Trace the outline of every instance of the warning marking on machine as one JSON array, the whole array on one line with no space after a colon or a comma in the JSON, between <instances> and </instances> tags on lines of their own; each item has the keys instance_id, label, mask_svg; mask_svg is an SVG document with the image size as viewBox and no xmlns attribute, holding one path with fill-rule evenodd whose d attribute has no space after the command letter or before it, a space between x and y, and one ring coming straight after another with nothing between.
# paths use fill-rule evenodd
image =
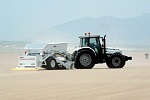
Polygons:
<instances>
[{"instance_id":1,"label":"warning marking on machine","mask_svg":"<svg viewBox=\"0 0 150 100\"><path fill-rule=\"evenodd\" d=\"M36 66L36 56L19 56L19 66Z\"/></svg>"}]
</instances>

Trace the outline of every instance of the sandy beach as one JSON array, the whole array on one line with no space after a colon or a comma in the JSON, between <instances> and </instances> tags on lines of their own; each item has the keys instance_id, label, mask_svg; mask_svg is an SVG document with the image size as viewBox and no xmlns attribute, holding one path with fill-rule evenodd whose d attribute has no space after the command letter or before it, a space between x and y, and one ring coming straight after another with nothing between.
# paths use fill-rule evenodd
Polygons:
<instances>
[{"instance_id":1,"label":"sandy beach","mask_svg":"<svg viewBox=\"0 0 150 100\"><path fill-rule=\"evenodd\" d=\"M127 62L124 68L120 69L110 69L104 64L100 64L96 65L93 69L83 70L71 69L73 70L51 70L29 71L11 71L10 69L18 65L18 55L16 54L0 54L0 100L56 100L149 100L150 96L150 57L149 59L145 59L145 51L133 51L129 52L125 52L125 54L133 57L133 60Z\"/></svg>"}]
</instances>

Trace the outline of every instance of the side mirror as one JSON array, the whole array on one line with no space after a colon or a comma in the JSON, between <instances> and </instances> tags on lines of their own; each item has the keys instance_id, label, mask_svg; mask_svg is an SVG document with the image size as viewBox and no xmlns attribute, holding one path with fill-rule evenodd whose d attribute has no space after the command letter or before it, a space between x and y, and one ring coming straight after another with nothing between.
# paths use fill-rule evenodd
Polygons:
<instances>
[{"instance_id":1,"label":"side mirror","mask_svg":"<svg viewBox=\"0 0 150 100\"><path fill-rule=\"evenodd\" d=\"M102 38L102 42L104 42L104 38Z\"/></svg>"}]
</instances>

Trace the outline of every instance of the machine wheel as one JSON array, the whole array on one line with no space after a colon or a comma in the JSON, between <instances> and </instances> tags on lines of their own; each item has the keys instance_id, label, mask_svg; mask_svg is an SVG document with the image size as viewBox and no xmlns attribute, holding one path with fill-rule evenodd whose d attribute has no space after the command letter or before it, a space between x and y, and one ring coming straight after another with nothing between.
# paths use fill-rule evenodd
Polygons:
<instances>
[{"instance_id":1,"label":"machine wheel","mask_svg":"<svg viewBox=\"0 0 150 100\"><path fill-rule=\"evenodd\" d=\"M125 64L125 59L123 55L119 54L112 54L114 55L110 56L106 62L107 66L110 68L123 68Z\"/></svg>"},{"instance_id":2,"label":"machine wheel","mask_svg":"<svg viewBox=\"0 0 150 100\"><path fill-rule=\"evenodd\" d=\"M53 57L49 57L51 58L48 58L46 62L47 62L46 70L47 68L47 70L51 70L58 69L59 68L55 58Z\"/></svg>"},{"instance_id":3,"label":"machine wheel","mask_svg":"<svg viewBox=\"0 0 150 100\"><path fill-rule=\"evenodd\" d=\"M74 68L75 67L77 69L90 69L94 67L95 63L95 55L93 51L85 49L81 50L80 51L76 53L75 57L74 61L75 60Z\"/></svg>"}]
</instances>

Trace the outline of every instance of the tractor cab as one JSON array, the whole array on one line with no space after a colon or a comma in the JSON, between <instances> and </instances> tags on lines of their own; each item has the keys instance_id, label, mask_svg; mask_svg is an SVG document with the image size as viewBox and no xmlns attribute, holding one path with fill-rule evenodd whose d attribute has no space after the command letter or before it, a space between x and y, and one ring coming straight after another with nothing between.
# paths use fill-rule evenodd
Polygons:
<instances>
[{"instance_id":1,"label":"tractor cab","mask_svg":"<svg viewBox=\"0 0 150 100\"><path fill-rule=\"evenodd\" d=\"M79 37L80 39L80 46L83 47L89 47L93 49L97 55L101 55L106 53L105 41L105 37L107 36L101 37L99 36L101 35L90 35L90 34L89 32L87 36L87 33L85 33L85 36L81 36Z\"/></svg>"}]
</instances>

